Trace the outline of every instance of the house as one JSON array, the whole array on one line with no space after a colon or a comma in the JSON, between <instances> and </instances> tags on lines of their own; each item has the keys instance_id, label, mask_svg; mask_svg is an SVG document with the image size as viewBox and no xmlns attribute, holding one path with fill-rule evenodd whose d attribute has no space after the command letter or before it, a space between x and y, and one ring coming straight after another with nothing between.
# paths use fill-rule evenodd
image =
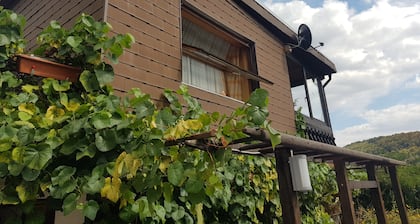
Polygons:
<instances>
[{"instance_id":1,"label":"house","mask_svg":"<svg viewBox=\"0 0 420 224\"><path fill-rule=\"evenodd\" d=\"M345 162L371 162L375 165L393 166L401 164L396 161L346 150L335 146L324 89L336 71L335 65L326 57L309 44L308 49L300 47L296 32L288 27L254 0L216 0L212 1L194 0L162 0L156 1L144 0L140 1L128 0L76 0L72 1L46 0L25 1L21 0L0 0L0 4L12 9L28 18L25 33L29 49L34 47L36 35L52 20L56 20L65 26L72 24L76 17L83 12L110 23L115 33L131 33L137 41L120 59L120 63L114 67L116 75L113 85L114 89L123 94L131 88L136 87L151 95L154 100L160 101L163 88L176 89L183 83L189 86L190 94L197 98L206 110L227 113L240 106L254 89L261 88L267 89L270 95L269 102L270 119L273 127L283 133L295 134L295 105L301 108L308 126L307 131L310 140L298 140L285 136L282 145L300 153L305 153L316 159L329 161L333 160L337 170L337 181L345 187L340 190L344 223L354 223L354 211L351 200L351 187L345 173ZM288 185L281 187L284 218L286 223L300 223L296 194ZM290 173L287 166L277 167L281 178L287 178ZM371 182L363 186L378 189L374 174ZM275 152L281 164L286 155ZM280 185L291 181L282 179Z\"/></svg>"},{"instance_id":2,"label":"house","mask_svg":"<svg viewBox=\"0 0 420 224\"><path fill-rule=\"evenodd\" d=\"M56 20L65 26L71 25L77 16L84 12L91 15L97 19L109 22L116 33L131 33L137 41L121 58L119 64L115 66L116 74L113 86L117 91L124 92L134 87L138 87L158 101L164 88L177 89L181 83L189 85L190 93L199 99L205 110L227 113L242 104L252 90L259 87L266 89L270 92L270 117L273 127L283 132L295 133L293 97L290 88L296 89L297 96L302 96L305 79L308 86L319 90L318 98L309 101L301 100L296 101L303 108L309 119L311 136L329 143L334 143L324 91L317 83L326 82L324 77L329 77L336 71L333 63L312 47L307 51L296 48L289 54L290 44L296 44L296 33L254 1L158 1L126 1L122 0L76 1L13 1L1 0L2 4L10 7L27 18L25 37L29 41L28 48L33 48L37 34L52 20ZM305 102L319 103L310 108ZM303 69L311 72L305 75L307 79L303 78ZM197 73L204 74L198 78ZM312 128L314 124L320 128Z\"/></svg>"}]
</instances>

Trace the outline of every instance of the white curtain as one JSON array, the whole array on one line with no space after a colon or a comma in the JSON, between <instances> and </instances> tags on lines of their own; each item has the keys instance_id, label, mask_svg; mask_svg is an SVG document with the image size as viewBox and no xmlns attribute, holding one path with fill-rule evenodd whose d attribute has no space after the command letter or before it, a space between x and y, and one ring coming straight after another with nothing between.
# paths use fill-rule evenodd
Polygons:
<instances>
[{"instance_id":1,"label":"white curtain","mask_svg":"<svg viewBox=\"0 0 420 224\"><path fill-rule=\"evenodd\" d=\"M182 59L182 78L183 82L203 89L208 91L217 93L225 95L225 84L223 72L220 70L183 54Z\"/></svg>"},{"instance_id":2,"label":"white curtain","mask_svg":"<svg viewBox=\"0 0 420 224\"><path fill-rule=\"evenodd\" d=\"M210 65L195 59L187 55L182 55L182 78L183 82L200 88L202 89L220 94L226 95L225 88L224 72ZM189 20L183 19L183 35L182 39L184 45L191 46L199 49L210 54L222 59L226 60L230 47L230 43L193 23Z\"/></svg>"}]
</instances>

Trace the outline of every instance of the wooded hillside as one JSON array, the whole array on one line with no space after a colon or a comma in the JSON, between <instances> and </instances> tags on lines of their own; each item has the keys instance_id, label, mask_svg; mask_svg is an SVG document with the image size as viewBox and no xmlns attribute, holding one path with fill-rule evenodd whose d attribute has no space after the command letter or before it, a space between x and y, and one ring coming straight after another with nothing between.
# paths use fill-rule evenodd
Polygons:
<instances>
[{"instance_id":1,"label":"wooded hillside","mask_svg":"<svg viewBox=\"0 0 420 224\"><path fill-rule=\"evenodd\" d=\"M353 143L344 147L351 149L384 156L395 159L407 162L407 166L398 167L398 174L406 202L412 209L420 208L420 131L415 132L401 133L388 136L377 137L366 140ZM380 170L378 175L382 184L381 185L382 191L385 192L390 189L389 175ZM386 207L390 208L392 205L388 199L389 195L385 194L384 196Z\"/></svg>"},{"instance_id":2,"label":"wooded hillside","mask_svg":"<svg viewBox=\"0 0 420 224\"><path fill-rule=\"evenodd\" d=\"M417 132L400 133L388 136L375 137L370 139L349 144L345 147L350 149L362 151L374 154L381 155L392 158L407 162L407 164L412 165L420 165L420 131L415 131Z\"/></svg>"}]
</instances>

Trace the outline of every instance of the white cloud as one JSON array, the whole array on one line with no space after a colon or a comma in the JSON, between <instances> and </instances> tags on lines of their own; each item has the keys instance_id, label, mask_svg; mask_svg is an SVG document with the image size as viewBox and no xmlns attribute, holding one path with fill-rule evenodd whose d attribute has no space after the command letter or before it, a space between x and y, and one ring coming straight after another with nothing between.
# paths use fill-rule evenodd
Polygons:
<instances>
[{"instance_id":1,"label":"white cloud","mask_svg":"<svg viewBox=\"0 0 420 224\"><path fill-rule=\"evenodd\" d=\"M419 111L420 113L420 104L407 104L405 105L397 105L381 110L370 110L365 112L363 116L366 122L362 124L346 128L335 132L337 146L342 146L357 141L367 139L378 136L390 135L394 133L414 131L419 130L420 120Z\"/></svg>"},{"instance_id":2,"label":"white cloud","mask_svg":"<svg viewBox=\"0 0 420 224\"><path fill-rule=\"evenodd\" d=\"M399 1L395 0L384 0L372 1L372 6L364 11L353 11L346 2L337 0L325 0L322 7L313 8L304 2L295 0L285 3L259 0L295 31L300 23L305 23L312 29L313 45L323 41L326 45L317 49L335 63L338 73L333 75L333 79L326 89L330 113L350 117L363 118L370 115L370 107L378 98L386 96L392 91L398 88L418 88L418 84L413 84L413 74L419 74L420 50L420 2L412 0ZM340 133L336 141L345 142L341 138L344 131L348 133L352 130L358 130L362 132L359 137L370 136L375 136L368 133L378 133L373 125L381 126L380 121L370 122L367 117L366 129L358 126L344 128L338 117L334 116L333 127L340 127L335 133ZM389 126L388 132L397 132L405 129L395 124L395 129ZM395 111L396 115L403 111ZM351 140L358 140L356 137ZM409 124L414 122L405 122Z\"/></svg>"}]
</instances>

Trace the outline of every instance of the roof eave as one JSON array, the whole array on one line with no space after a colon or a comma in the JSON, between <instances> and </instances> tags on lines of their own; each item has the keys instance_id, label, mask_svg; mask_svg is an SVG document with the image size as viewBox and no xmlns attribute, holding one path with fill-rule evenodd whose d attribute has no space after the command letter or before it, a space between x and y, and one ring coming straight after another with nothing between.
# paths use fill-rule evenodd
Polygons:
<instances>
[{"instance_id":1,"label":"roof eave","mask_svg":"<svg viewBox=\"0 0 420 224\"><path fill-rule=\"evenodd\" d=\"M282 42L286 44L296 44L296 37L297 35L294 31L281 21L265 8L254 0L233 0L250 15L277 37ZM317 65L316 67L320 69L323 74L328 75L337 72L336 68L333 62L332 62L320 52L311 46L307 51L302 50L298 55L303 55L301 59L310 64Z\"/></svg>"}]
</instances>

